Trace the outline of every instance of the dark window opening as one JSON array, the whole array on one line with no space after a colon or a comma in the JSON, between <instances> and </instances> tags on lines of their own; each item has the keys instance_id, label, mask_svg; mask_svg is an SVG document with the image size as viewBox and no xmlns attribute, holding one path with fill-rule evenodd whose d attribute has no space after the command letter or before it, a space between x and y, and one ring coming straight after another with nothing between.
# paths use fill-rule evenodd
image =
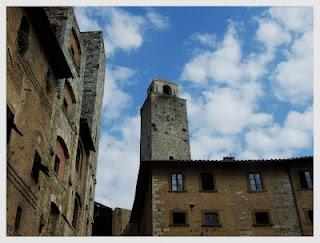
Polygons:
<instances>
[{"instance_id":1,"label":"dark window opening","mask_svg":"<svg viewBox=\"0 0 320 243\"><path fill-rule=\"evenodd\" d=\"M270 224L269 216L268 212L256 212L255 214L256 224L261 225L265 225Z\"/></svg>"},{"instance_id":2,"label":"dark window opening","mask_svg":"<svg viewBox=\"0 0 320 243\"><path fill-rule=\"evenodd\" d=\"M22 18L18 32L17 39L18 49L19 53L23 55L26 51L28 47L29 29L29 22L26 16L23 16Z\"/></svg>"},{"instance_id":3,"label":"dark window opening","mask_svg":"<svg viewBox=\"0 0 320 243\"><path fill-rule=\"evenodd\" d=\"M183 174L181 173L172 173L171 176L171 190L174 191L184 191L184 189Z\"/></svg>"},{"instance_id":4,"label":"dark window opening","mask_svg":"<svg viewBox=\"0 0 320 243\"><path fill-rule=\"evenodd\" d=\"M174 160L174 157L173 156L169 156L169 160Z\"/></svg>"},{"instance_id":5,"label":"dark window opening","mask_svg":"<svg viewBox=\"0 0 320 243\"><path fill-rule=\"evenodd\" d=\"M44 226L45 224L45 220L43 214L42 214L39 221L39 229L38 230L39 234L41 234Z\"/></svg>"},{"instance_id":6,"label":"dark window opening","mask_svg":"<svg viewBox=\"0 0 320 243\"><path fill-rule=\"evenodd\" d=\"M263 188L262 184L261 177L260 173L249 173L250 187L252 191L262 190Z\"/></svg>"},{"instance_id":7,"label":"dark window opening","mask_svg":"<svg viewBox=\"0 0 320 243\"><path fill-rule=\"evenodd\" d=\"M79 214L80 202L79 197L77 194L75 198L74 208L73 217L72 224L75 230L77 230L78 220Z\"/></svg>"},{"instance_id":8,"label":"dark window opening","mask_svg":"<svg viewBox=\"0 0 320 243\"><path fill-rule=\"evenodd\" d=\"M46 90L48 94L51 90L51 85L52 85L51 83L52 75L50 71L50 69L47 70L46 79Z\"/></svg>"},{"instance_id":9,"label":"dark window opening","mask_svg":"<svg viewBox=\"0 0 320 243\"><path fill-rule=\"evenodd\" d=\"M299 171L299 175L300 179L301 187L304 188L312 189L313 187L313 183L312 174L310 170L306 170L304 171Z\"/></svg>"},{"instance_id":10,"label":"dark window opening","mask_svg":"<svg viewBox=\"0 0 320 243\"><path fill-rule=\"evenodd\" d=\"M68 103L66 99L64 97L63 102L63 108L66 113L68 110Z\"/></svg>"},{"instance_id":11,"label":"dark window opening","mask_svg":"<svg viewBox=\"0 0 320 243\"><path fill-rule=\"evenodd\" d=\"M204 213L204 224L208 226L215 226L219 225L219 223L218 214L216 213Z\"/></svg>"},{"instance_id":12,"label":"dark window opening","mask_svg":"<svg viewBox=\"0 0 320 243\"><path fill-rule=\"evenodd\" d=\"M36 183L38 183L39 173L40 168L41 164L41 158L38 152L36 150L34 156L33 168L32 166L32 171L31 175L33 179Z\"/></svg>"},{"instance_id":13,"label":"dark window opening","mask_svg":"<svg viewBox=\"0 0 320 243\"><path fill-rule=\"evenodd\" d=\"M15 220L14 229L16 231L18 231L20 227L21 218L22 210L22 209L19 205L17 208Z\"/></svg>"},{"instance_id":14,"label":"dark window opening","mask_svg":"<svg viewBox=\"0 0 320 243\"><path fill-rule=\"evenodd\" d=\"M82 160L81 162L82 158L82 151L80 143L80 142L79 140L77 149L76 162L76 170L78 173L81 172L81 166L82 162L81 164Z\"/></svg>"},{"instance_id":15,"label":"dark window opening","mask_svg":"<svg viewBox=\"0 0 320 243\"><path fill-rule=\"evenodd\" d=\"M182 225L186 224L186 214L183 212L176 212L172 213L172 223L175 225Z\"/></svg>"},{"instance_id":16,"label":"dark window opening","mask_svg":"<svg viewBox=\"0 0 320 243\"><path fill-rule=\"evenodd\" d=\"M9 144L10 139L11 131L14 126L14 115L10 108L7 105L7 144Z\"/></svg>"},{"instance_id":17,"label":"dark window opening","mask_svg":"<svg viewBox=\"0 0 320 243\"><path fill-rule=\"evenodd\" d=\"M59 174L60 160L60 159L56 154L55 158L54 171L55 171L58 176Z\"/></svg>"},{"instance_id":18,"label":"dark window opening","mask_svg":"<svg viewBox=\"0 0 320 243\"><path fill-rule=\"evenodd\" d=\"M309 221L313 224L313 210L308 210L307 213L308 213L308 217Z\"/></svg>"},{"instance_id":19,"label":"dark window opening","mask_svg":"<svg viewBox=\"0 0 320 243\"><path fill-rule=\"evenodd\" d=\"M201 178L202 190L214 190L214 186L213 175L212 173L201 173Z\"/></svg>"},{"instance_id":20,"label":"dark window opening","mask_svg":"<svg viewBox=\"0 0 320 243\"><path fill-rule=\"evenodd\" d=\"M49 231L49 235L53 236L54 235L55 235L56 230L58 223L59 216L60 212L58 208L55 204L51 202L50 210L50 214L48 223Z\"/></svg>"},{"instance_id":21,"label":"dark window opening","mask_svg":"<svg viewBox=\"0 0 320 243\"><path fill-rule=\"evenodd\" d=\"M171 95L172 94L171 87L167 85L164 85L163 88L163 93L167 95Z\"/></svg>"}]
</instances>

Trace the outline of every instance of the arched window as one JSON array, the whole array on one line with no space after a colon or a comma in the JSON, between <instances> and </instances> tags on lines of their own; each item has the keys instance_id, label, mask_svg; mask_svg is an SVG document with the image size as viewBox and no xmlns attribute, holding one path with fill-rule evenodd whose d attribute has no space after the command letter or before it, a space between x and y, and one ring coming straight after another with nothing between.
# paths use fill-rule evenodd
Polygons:
<instances>
[{"instance_id":1,"label":"arched window","mask_svg":"<svg viewBox=\"0 0 320 243\"><path fill-rule=\"evenodd\" d=\"M80 67L81 57L81 53L80 44L75 30L73 28L72 30L71 41L70 46L70 50L73 61L76 67L77 71L79 71Z\"/></svg>"},{"instance_id":2,"label":"arched window","mask_svg":"<svg viewBox=\"0 0 320 243\"><path fill-rule=\"evenodd\" d=\"M164 85L163 88L163 93L167 95L171 95L171 87L168 85Z\"/></svg>"},{"instance_id":3,"label":"arched window","mask_svg":"<svg viewBox=\"0 0 320 243\"><path fill-rule=\"evenodd\" d=\"M80 202L80 197L78 193L76 193L74 207L73 217L72 224L75 230L77 230L78 224L78 220L80 212L81 203Z\"/></svg>"},{"instance_id":4,"label":"arched window","mask_svg":"<svg viewBox=\"0 0 320 243\"><path fill-rule=\"evenodd\" d=\"M28 47L29 29L30 29L29 24L29 22L26 16L23 16L21 20L21 22L18 30L17 39L18 49L19 53L23 55L26 51Z\"/></svg>"},{"instance_id":5,"label":"arched window","mask_svg":"<svg viewBox=\"0 0 320 243\"><path fill-rule=\"evenodd\" d=\"M54 164L54 170L56 173L61 182L65 182L67 177L67 162L69 158L69 155L67 147L63 139L59 136L57 137L56 146L56 152Z\"/></svg>"},{"instance_id":6,"label":"arched window","mask_svg":"<svg viewBox=\"0 0 320 243\"><path fill-rule=\"evenodd\" d=\"M77 153L76 158L76 171L77 171L80 176L81 174L81 169L82 165L83 155L82 147L80 141L78 141Z\"/></svg>"},{"instance_id":7,"label":"arched window","mask_svg":"<svg viewBox=\"0 0 320 243\"><path fill-rule=\"evenodd\" d=\"M48 224L48 232L51 236L55 235L55 233L57 229L60 212L59 209L55 203L51 202L50 209L50 214Z\"/></svg>"},{"instance_id":8,"label":"arched window","mask_svg":"<svg viewBox=\"0 0 320 243\"><path fill-rule=\"evenodd\" d=\"M62 106L69 120L73 120L74 116L75 103L76 103L74 94L71 86L69 82L67 81L66 81L64 89L64 93Z\"/></svg>"},{"instance_id":9,"label":"arched window","mask_svg":"<svg viewBox=\"0 0 320 243\"><path fill-rule=\"evenodd\" d=\"M22 210L22 209L19 205L17 208L16 214L14 227L14 231L18 231L20 227L21 218Z\"/></svg>"}]
</instances>

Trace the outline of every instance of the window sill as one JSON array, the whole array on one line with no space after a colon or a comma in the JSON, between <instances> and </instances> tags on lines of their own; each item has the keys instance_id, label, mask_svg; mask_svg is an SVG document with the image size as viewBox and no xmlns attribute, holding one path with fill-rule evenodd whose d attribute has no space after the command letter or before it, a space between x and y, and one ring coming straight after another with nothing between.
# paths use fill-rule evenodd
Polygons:
<instances>
[{"instance_id":1,"label":"window sill","mask_svg":"<svg viewBox=\"0 0 320 243\"><path fill-rule=\"evenodd\" d=\"M218 191L214 189L215 190L199 190L199 192L204 193L217 193Z\"/></svg>"},{"instance_id":2,"label":"window sill","mask_svg":"<svg viewBox=\"0 0 320 243\"><path fill-rule=\"evenodd\" d=\"M253 224L254 227L260 227L273 226L273 224Z\"/></svg>"},{"instance_id":3,"label":"window sill","mask_svg":"<svg viewBox=\"0 0 320 243\"><path fill-rule=\"evenodd\" d=\"M189 192L187 190L181 191L174 191L170 190L167 192L178 193L184 193Z\"/></svg>"},{"instance_id":4,"label":"window sill","mask_svg":"<svg viewBox=\"0 0 320 243\"><path fill-rule=\"evenodd\" d=\"M256 191L252 190L249 190L246 192L251 193L260 193L267 192L267 190L265 189L261 189L259 190L254 190Z\"/></svg>"},{"instance_id":5,"label":"window sill","mask_svg":"<svg viewBox=\"0 0 320 243\"><path fill-rule=\"evenodd\" d=\"M221 224L213 225L209 225L203 224L200 226L205 227L222 227L222 225Z\"/></svg>"},{"instance_id":6,"label":"window sill","mask_svg":"<svg viewBox=\"0 0 320 243\"><path fill-rule=\"evenodd\" d=\"M190 225L188 224L171 224L168 226L173 227L187 227Z\"/></svg>"}]
</instances>

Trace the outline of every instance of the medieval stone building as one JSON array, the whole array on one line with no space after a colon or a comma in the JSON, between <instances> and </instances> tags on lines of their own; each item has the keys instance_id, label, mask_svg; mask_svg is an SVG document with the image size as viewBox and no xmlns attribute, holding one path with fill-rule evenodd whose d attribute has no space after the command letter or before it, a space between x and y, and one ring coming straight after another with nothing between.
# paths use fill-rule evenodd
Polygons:
<instances>
[{"instance_id":1,"label":"medieval stone building","mask_svg":"<svg viewBox=\"0 0 320 243\"><path fill-rule=\"evenodd\" d=\"M141 130L140 165L133 208L131 215L128 235L154 235L175 236L192 235L196 236L209 235L231 236L250 235L313 235L313 185L312 181L313 167L313 157L265 160L236 160L232 157L226 157L221 160L190 160L190 152L186 100L179 98L179 90L176 84L162 80L153 80L148 91L148 96L141 109Z\"/></svg>"},{"instance_id":2,"label":"medieval stone building","mask_svg":"<svg viewBox=\"0 0 320 243\"><path fill-rule=\"evenodd\" d=\"M28 7L24 8L10 7L7 10L7 235L64 235L68 236L91 235L93 219L97 159L101 121L101 115L105 69L105 56L102 32L80 32L72 7Z\"/></svg>"}]
</instances>

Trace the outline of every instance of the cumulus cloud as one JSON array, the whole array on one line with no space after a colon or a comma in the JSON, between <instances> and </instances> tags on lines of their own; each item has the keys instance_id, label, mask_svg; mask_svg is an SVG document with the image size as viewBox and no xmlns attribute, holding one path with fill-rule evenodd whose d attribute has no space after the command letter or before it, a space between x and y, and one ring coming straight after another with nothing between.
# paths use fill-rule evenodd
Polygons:
<instances>
[{"instance_id":1,"label":"cumulus cloud","mask_svg":"<svg viewBox=\"0 0 320 243\"><path fill-rule=\"evenodd\" d=\"M197 32L191 36L191 40L196 41L197 41L201 44L205 46L211 47L215 47L216 45L217 40L216 39L216 35L208 33L199 33Z\"/></svg>"},{"instance_id":2,"label":"cumulus cloud","mask_svg":"<svg viewBox=\"0 0 320 243\"><path fill-rule=\"evenodd\" d=\"M146 15L147 20L155 27L159 29L165 29L169 27L169 21L168 17L162 15L153 10L149 10Z\"/></svg>"},{"instance_id":3,"label":"cumulus cloud","mask_svg":"<svg viewBox=\"0 0 320 243\"><path fill-rule=\"evenodd\" d=\"M265 128L254 129L248 132L245 136L246 150L242 156L248 156L249 153L254 158L274 158L289 157L293 155L301 149L307 148L311 146L313 142L313 116L312 107L308 107L304 112L290 111L283 125L274 124Z\"/></svg>"},{"instance_id":4,"label":"cumulus cloud","mask_svg":"<svg viewBox=\"0 0 320 243\"><path fill-rule=\"evenodd\" d=\"M253 53L244 60L241 47L241 42L236 30L235 25L231 22L222 42L216 44L217 48L216 49L204 51L192 57L192 58L189 62L185 64L181 77L182 80L189 81L197 85L206 85L210 82L223 83L233 86L239 85L242 81L254 81L264 73L266 64L273 58L269 53L264 53L260 55Z\"/></svg>"},{"instance_id":5,"label":"cumulus cloud","mask_svg":"<svg viewBox=\"0 0 320 243\"><path fill-rule=\"evenodd\" d=\"M140 116L137 115L132 117L127 117L124 121L113 127L113 133L107 132L103 133L100 140L99 151L99 155L97 171L96 202L97 201L111 207L119 207L131 209L134 197L135 188L139 164L139 152ZM115 136L116 133L121 135Z\"/></svg>"},{"instance_id":6,"label":"cumulus cloud","mask_svg":"<svg viewBox=\"0 0 320 243\"><path fill-rule=\"evenodd\" d=\"M112 67L114 66L107 65L106 69L105 78L104 94L103 105L103 111L104 119L109 120L113 120L119 117L125 108L129 108L128 107L132 99L132 97L121 89L120 84L128 82L132 77L135 73L135 70L125 67L118 66Z\"/></svg>"},{"instance_id":7,"label":"cumulus cloud","mask_svg":"<svg viewBox=\"0 0 320 243\"><path fill-rule=\"evenodd\" d=\"M154 10L148 10L145 15L135 15L121 8L113 7L100 8L96 7L76 7L75 12L81 31L102 30L104 34L105 45L106 53L109 58L113 56L117 50L121 50L128 53L137 49L140 48L143 43L148 30L153 29L157 30L166 29L169 25L169 21L168 17L162 15ZM99 22L96 20L99 19Z\"/></svg>"},{"instance_id":8,"label":"cumulus cloud","mask_svg":"<svg viewBox=\"0 0 320 243\"><path fill-rule=\"evenodd\" d=\"M273 114L261 111L260 100L270 96L266 91L266 87L271 83L271 90L278 99L288 101L295 105L305 105L312 101L313 64L312 31L312 19L308 14L312 16L311 8L300 9L296 8L270 8L260 16L254 18L258 22L258 27L255 32L255 39L259 45L263 45L265 49L257 48L257 52L245 53L242 49L242 40L237 32L235 24L231 22L221 42L216 41L211 50L205 49L196 52L184 66L180 77L186 87L183 95L188 101L188 114L190 121L191 147L193 159L205 158L210 159L219 159L230 153L244 159L255 158L288 157L292 156L307 148L312 147L312 107L307 107L303 112L282 110L287 117L283 124L276 122ZM195 39L200 33L196 33L190 37ZM195 89L199 95L190 95ZM199 44L203 44L198 37ZM277 99L271 102L276 103Z\"/></svg>"}]
</instances>

